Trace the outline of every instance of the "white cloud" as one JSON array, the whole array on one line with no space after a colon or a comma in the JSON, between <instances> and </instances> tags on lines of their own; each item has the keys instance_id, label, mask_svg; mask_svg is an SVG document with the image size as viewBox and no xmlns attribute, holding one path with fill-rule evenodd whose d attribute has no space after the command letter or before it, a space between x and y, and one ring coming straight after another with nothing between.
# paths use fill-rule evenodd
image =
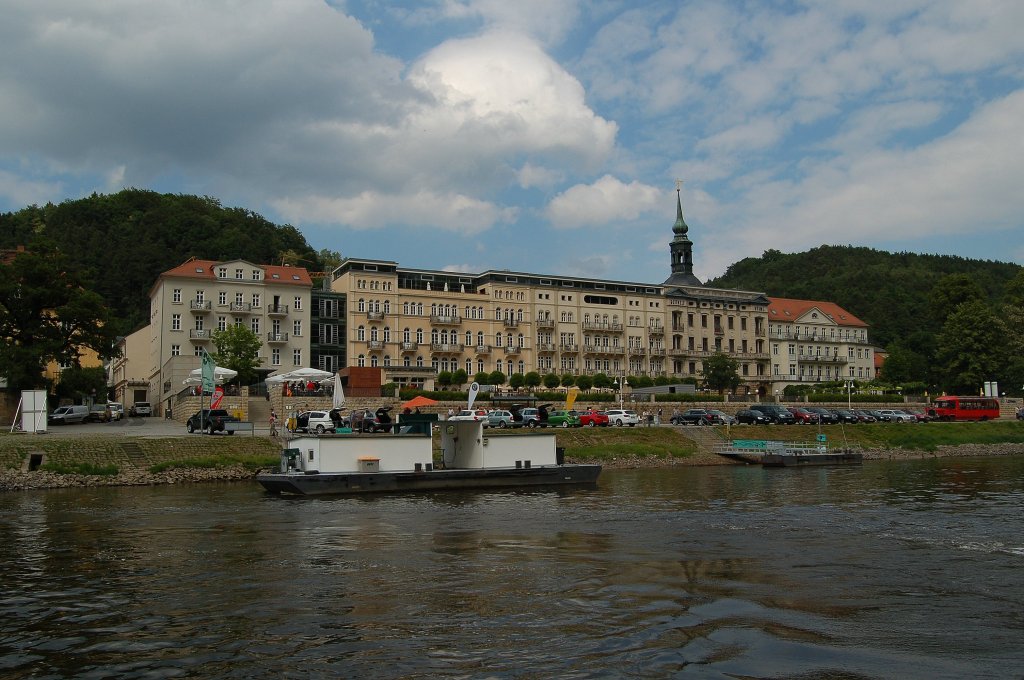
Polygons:
<instances>
[{"instance_id":1,"label":"white cloud","mask_svg":"<svg viewBox=\"0 0 1024 680\"><path fill-rule=\"evenodd\" d=\"M525 188L538 187L547 188L555 185L564 179L564 172L535 165L531 163L526 163L518 170L518 183L520 187Z\"/></svg>"},{"instance_id":2,"label":"white cloud","mask_svg":"<svg viewBox=\"0 0 1024 680\"><path fill-rule=\"evenodd\" d=\"M590 185L578 184L554 197L545 210L545 215L555 228L593 227L634 220L646 213L654 213L664 208L665 192L637 181L626 184L610 175L606 175Z\"/></svg>"},{"instance_id":3,"label":"white cloud","mask_svg":"<svg viewBox=\"0 0 1024 680\"><path fill-rule=\"evenodd\" d=\"M57 196L63 189L62 184L56 181L27 179L19 174L0 169L0 197L16 205L24 205L43 204Z\"/></svg>"},{"instance_id":4,"label":"white cloud","mask_svg":"<svg viewBox=\"0 0 1024 680\"><path fill-rule=\"evenodd\" d=\"M423 192L408 196L365 191L354 197L309 196L276 200L273 205L290 221L345 225L357 229L377 229L397 225L416 228L429 227L445 231L454 231L469 235L479 233L496 224L512 221L516 216L515 208L504 208L460 194L438 194Z\"/></svg>"}]
</instances>

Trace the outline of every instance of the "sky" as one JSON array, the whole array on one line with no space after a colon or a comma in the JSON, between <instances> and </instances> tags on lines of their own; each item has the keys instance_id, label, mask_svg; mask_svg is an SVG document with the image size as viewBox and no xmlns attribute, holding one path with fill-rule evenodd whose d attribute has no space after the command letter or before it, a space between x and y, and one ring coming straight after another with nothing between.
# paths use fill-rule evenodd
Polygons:
<instances>
[{"instance_id":1,"label":"sky","mask_svg":"<svg viewBox=\"0 0 1024 680\"><path fill-rule=\"evenodd\" d=\"M658 284L668 278L678 179L697 274L703 280L722 275L730 264L770 249L799 253L826 243L1024 263L1024 2L992 0L625 1L621 0L425 0L405 3L376 0L0 0L0 212L134 188L208 196L299 228L311 246L351 257L395 260L403 267L473 272L497 269Z\"/></svg>"}]
</instances>

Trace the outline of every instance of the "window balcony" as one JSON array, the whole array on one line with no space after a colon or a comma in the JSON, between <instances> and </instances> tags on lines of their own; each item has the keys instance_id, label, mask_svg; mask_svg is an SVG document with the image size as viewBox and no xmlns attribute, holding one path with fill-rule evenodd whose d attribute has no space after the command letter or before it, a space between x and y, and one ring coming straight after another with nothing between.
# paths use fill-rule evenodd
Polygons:
<instances>
[{"instance_id":1,"label":"window balcony","mask_svg":"<svg viewBox=\"0 0 1024 680\"><path fill-rule=\"evenodd\" d=\"M201 330L191 329L189 333L190 340L200 342L206 342L210 340L212 336L212 331L205 329Z\"/></svg>"},{"instance_id":2,"label":"window balcony","mask_svg":"<svg viewBox=\"0 0 1024 680\"><path fill-rule=\"evenodd\" d=\"M190 303L190 309L193 314L205 314L212 311L212 302L208 301L202 301L192 300Z\"/></svg>"},{"instance_id":3,"label":"window balcony","mask_svg":"<svg viewBox=\"0 0 1024 680\"><path fill-rule=\"evenodd\" d=\"M540 353L541 352L548 353L556 351L556 346L552 343L538 343L536 346L536 351Z\"/></svg>"},{"instance_id":4,"label":"window balcony","mask_svg":"<svg viewBox=\"0 0 1024 680\"><path fill-rule=\"evenodd\" d=\"M511 354L520 354L523 348L516 346L506 346L503 348L506 355Z\"/></svg>"},{"instance_id":5,"label":"window balcony","mask_svg":"<svg viewBox=\"0 0 1024 680\"><path fill-rule=\"evenodd\" d=\"M561 352L578 353L579 349L578 345L570 344L560 344L559 348Z\"/></svg>"},{"instance_id":6,"label":"window balcony","mask_svg":"<svg viewBox=\"0 0 1024 680\"><path fill-rule=\"evenodd\" d=\"M288 305L272 304L267 306L267 312L269 316L287 316L289 308Z\"/></svg>"},{"instance_id":7,"label":"window balcony","mask_svg":"<svg viewBox=\"0 0 1024 680\"><path fill-rule=\"evenodd\" d=\"M462 321L461 317L457 315L431 315L430 318L432 324L441 325L461 325Z\"/></svg>"},{"instance_id":8,"label":"window balcony","mask_svg":"<svg viewBox=\"0 0 1024 680\"><path fill-rule=\"evenodd\" d=\"M537 328L545 329L545 328L549 329L554 328L554 320L550 319L537 319L535 323L536 323Z\"/></svg>"},{"instance_id":9,"label":"window balcony","mask_svg":"<svg viewBox=\"0 0 1024 680\"><path fill-rule=\"evenodd\" d=\"M288 342L288 333L283 333L267 332L267 342L271 344L280 344Z\"/></svg>"},{"instance_id":10,"label":"window balcony","mask_svg":"<svg viewBox=\"0 0 1024 680\"><path fill-rule=\"evenodd\" d=\"M479 345L475 346L475 350L476 354L481 355L489 355L492 349L491 346L485 344L483 345Z\"/></svg>"},{"instance_id":11,"label":"window balcony","mask_svg":"<svg viewBox=\"0 0 1024 680\"><path fill-rule=\"evenodd\" d=\"M662 336L664 335L665 329L661 326L647 326L649 335Z\"/></svg>"},{"instance_id":12,"label":"window balcony","mask_svg":"<svg viewBox=\"0 0 1024 680\"><path fill-rule=\"evenodd\" d=\"M459 344L431 343L431 352L450 353L461 353L463 349L463 346Z\"/></svg>"},{"instance_id":13,"label":"window balcony","mask_svg":"<svg viewBox=\"0 0 1024 680\"><path fill-rule=\"evenodd\" d=\"M372 311L368 311L366 314L367 319L371 321L381 321L384 319L384 315L382 312Z\"/></svg>"},{"instance_id":14,"label":"window balcony","mask_svg":"<svg viewBox=\"0 0 1024 680\"><path fill-rule=\"evenodd\" d=\"M506 317L503 321L505 328L517 328L519 323L517 319L509 317Z\"/></svg>"},{"instance_id":15,"label":"window balcony","mask_svg":"<svg viewBox=\"0 0 1024 680\"><path fill-rule=\"evenodd\" d=\"M599 321L584 321L582 325L584 330L592 330L618 332L622 332L624 328L623 324Z\"/></svg>"},{"instance_id":16,"label":"window balcony","mask_svg":"<svg viewBox=\"0 0 1024 680\"><path fill-rule=\"evenodd\" d=\"M403 352L416 351L418 347L418 343L410 341L404 341L400 343L400 350Z\"/></svg>"},{"instance_id":17,"label":"window balcony","mask_svg":"<svg viewBox=\"0 0 1024 680\"><path fill-rule=\"evenodd\" d=\"M384 349L384 342L379 340L371 340L367 342L368 350L373 351L379 351Z\"/></svg>"},{"instance_id":18,"label":"window balcony","mask_svg":"<svg viewBox=\"0 0 1024 680\"><path fill-rule=\"evenodd\" d=\"M234 302L229 304L229 311L234 314L250 314L252 311L252 305L249 303L244 303Z\"/></svg>"}]
</instances>

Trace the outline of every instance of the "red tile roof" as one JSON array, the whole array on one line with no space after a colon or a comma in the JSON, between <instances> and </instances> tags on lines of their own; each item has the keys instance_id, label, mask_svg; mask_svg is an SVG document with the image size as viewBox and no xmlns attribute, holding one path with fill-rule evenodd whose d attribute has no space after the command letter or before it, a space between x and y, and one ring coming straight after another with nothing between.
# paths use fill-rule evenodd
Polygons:
<instances>
[{"instance_id":1,"label":"red tile roof","mask_svg":"<svg viewBox=\"0 0 1024 680\"><path fill-rule=\"evenodd\" d=\"M838 325L843 326L861 327L866 328L867 324L834 303L828 302L769 297L769 303L768 310L769 322L794 322L808 312L815 309L824 314Z\"/></svg>"},{"instance_id":2,"label":"red tile roof","mask_svg":"<svg viewBox=\"0 0 1024 680\"><path fill-rule=\"evenodd\" d=\"M191 259L163 273L160 277L193 278L211 280L217 280L215 271L217 266L230 262L239 262L239 260L218 261ZM264 282L296 285L308 287L312 287L312 281L306 268L300 267L269 265L251 265L265 271Z\"/></svg>"}]
</instances>

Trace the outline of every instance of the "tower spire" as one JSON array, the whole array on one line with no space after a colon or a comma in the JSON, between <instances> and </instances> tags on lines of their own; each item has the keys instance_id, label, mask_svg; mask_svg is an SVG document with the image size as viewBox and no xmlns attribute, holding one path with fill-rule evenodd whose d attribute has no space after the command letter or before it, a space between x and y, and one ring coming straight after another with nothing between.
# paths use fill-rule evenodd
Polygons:
<instances>
[{"instance_id":1,"label":"tower spire","mask_svg":"<svg viewBox=\"0 0 1024 680\"><path fill-rule=\"evenodd\" d=\"M677 216L673 228L674 237L670 244L671 262L671 276L665 281L663 285L690 286L699 286L704 285L693 274L692 242L688 237L688 226L684 221L681 203L681 191L683 180L676 179L677 201Z\"/></svg>"}]
</instances>

